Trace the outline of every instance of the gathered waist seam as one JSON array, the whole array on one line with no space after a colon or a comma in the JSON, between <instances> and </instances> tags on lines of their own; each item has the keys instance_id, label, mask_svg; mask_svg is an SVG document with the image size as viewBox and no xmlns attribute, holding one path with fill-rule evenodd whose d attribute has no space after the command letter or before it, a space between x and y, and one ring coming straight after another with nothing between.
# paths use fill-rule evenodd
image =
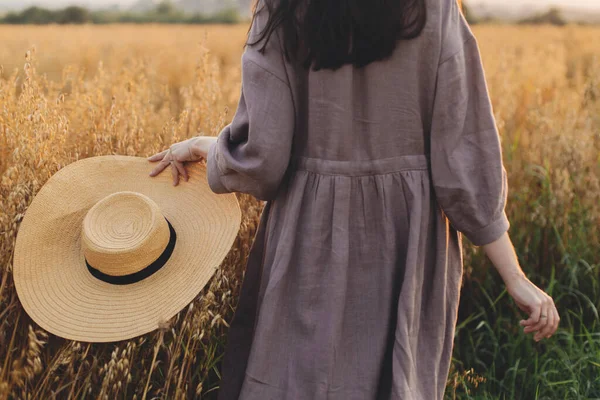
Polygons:
<instances>
[{"instance_id":1,"label":"gathered waist seam","mask_svg":"<svg viewBox=\"0 0 600 400\"><path fill-rule=\"evenodd\" d=\"M429 156L424 154L416 155L404 155L390 158L370 160L350 160L346 161L338 160L330 160L297 156L292 157L290 164L290 169L301 171L307 171L327 175L356 176L362 176L377 175L410 170L424 170L429 168L430 163Z\"/></svg>"}]
</instances>

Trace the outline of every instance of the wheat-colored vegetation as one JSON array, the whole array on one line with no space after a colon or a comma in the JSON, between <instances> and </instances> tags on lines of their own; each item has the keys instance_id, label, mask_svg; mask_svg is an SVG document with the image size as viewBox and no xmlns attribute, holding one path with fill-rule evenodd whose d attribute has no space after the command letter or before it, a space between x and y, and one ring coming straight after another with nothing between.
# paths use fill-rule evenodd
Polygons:
<instances>
[{"instance_id":1,"label":"wheat-colored vegetation","mask_svg":"<svg viewBox=\"0 0 600 400\"><path fill-rule=\"evenodd\" d=\"M162 329L134 340L108 344L73 343L48 334L31 321L18 302L11 275L11 258L19 223L37 191L56 171L80 158L109 154L148 156L186 138L201 134L216 135L231 118L239 96L241 52L247 26L161 26L0 27L0 298L0 399L97 398L101 399L214 398L219 381L218 368L248 255L262 205L247 195L239 195L244 215L242 230L229 256L201 295ZM465 243L465 280L455 343L454 360L447 391L448 398L577 399L600 397L599 278L600 246L600 29L577 27L524 27L479 25L473 28L479 40L502 141L510 188L508 211L513 239L524 270L554 297L561 315L561 327L552 339L537 343L520 331L517 322L521 315L481 251Z\"/></svg>"}]
</instances>

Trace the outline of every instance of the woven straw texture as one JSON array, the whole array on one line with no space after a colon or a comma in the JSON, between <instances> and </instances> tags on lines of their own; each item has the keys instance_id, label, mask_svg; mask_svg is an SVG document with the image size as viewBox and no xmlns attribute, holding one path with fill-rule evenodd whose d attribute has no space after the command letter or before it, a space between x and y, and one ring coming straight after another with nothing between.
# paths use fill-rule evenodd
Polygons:
<instances>
[{"instance_id":1,"label":"woven straw texture","mask_svg":"<svg viewBox=\"0 0 600 400\"><path fill-rule=\"evenodd\" d=\"M187 165L190 179L186 183L182 178L178 186L173 186L170 166L157 177L148 177L149 173L156 164L139 157L119 156L101 156L80 160L65 167L51 177L35 197L22 220L16 240L13 266L16 291L25 310L42 328L61 337L86 342L107 342L129 339L157 329L162 322L166 322L194 299L208 282L231 248L239 230L241 219L240 207L234 194L218 195L212 192L207 183L205 166L197 162ZM144 234L151 234L159 222L151 217L164 217L173 225L177 238L172 255L162 268L144 280L126 285L113 285L95 278L86 267L82 243L84 220L90 209L100 201L116 192L136 192L149 198L158 206L158 210L141 210L130 207L128 211L121 213L125 225ZM119 234L107 226L90 229L91 235L105 235L98 238L98 242ZM103 207L104 221L116 219L116 214L110 215L110 207ZM125 260L129 268L139 269L134 260ZM128 206L134 205L137 201L127 201ZM164 244L165 237L155 242ZM137 242L143 242L138 233ZM164 227L155 232L165 232Z\"/></svg>"}]
</instances>

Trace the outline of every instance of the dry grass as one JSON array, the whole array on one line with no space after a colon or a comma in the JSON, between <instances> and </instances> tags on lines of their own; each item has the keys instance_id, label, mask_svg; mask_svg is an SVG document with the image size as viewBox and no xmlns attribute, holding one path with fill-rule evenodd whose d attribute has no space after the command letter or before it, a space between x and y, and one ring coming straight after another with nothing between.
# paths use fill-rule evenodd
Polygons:
<instances>
[{"instance_id":1,"label":"dry grass","mask_svg":"<svg viewBox=\"0 0 600 400\"><path fill-rule=\"evenodd\" d=\"M229 27L149 26L21 27L0 26L0 171L0 398L189 398L194 396L210 398L218 381L217 363L222 352L227 328L239 291L243 268L257 226L261 204L245 195L239 195L244 213L243 227L232 251L203 293L163 329L130 341L101 345L69 342L44 333L20 308L12 280L11 258L19 223L35 194L53 173L77 159L104 154L151 155L173 143L198 134L216 135L230 119L239 96L240 74L239 63L246 26ZM599 243L600 201L599 164L600 136L600 42L592 40L600 34L600 28L479 26L474 28L481 47L498 123L502 133L511 194L509 209L513 234L525 250L531 246L531 240L550 240L529 237L531 226L556 228L564 247L573 243ZM521 252L524 262L542 270L554 253ZM476 250L471 248L466 257L467 268ZM571 223L574 214L583 228ZM598 251L588 249L595 258Z\"/></svg>"}]
</instances>

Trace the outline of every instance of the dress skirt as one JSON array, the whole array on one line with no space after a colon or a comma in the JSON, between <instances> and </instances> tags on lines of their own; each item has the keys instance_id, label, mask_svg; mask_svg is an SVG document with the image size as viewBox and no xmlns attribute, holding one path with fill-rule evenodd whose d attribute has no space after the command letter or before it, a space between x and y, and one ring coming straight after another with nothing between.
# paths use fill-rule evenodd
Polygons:
<instances>
[{"instance_id":1,"label":"dress skirt","mask_svg":"<svg viewBox=\"0 0 600 400\"><path fill-rule=\"evenodd\" d=\"M230 326L218 400L442 400L450 365L462 277L461 234L452 227L433 196L427 156L402 156L382 162L345 163L302 158L291 169L287 182L276 199L266 203L247 265L238 305Z\"/></svg>"}]
</instances>

